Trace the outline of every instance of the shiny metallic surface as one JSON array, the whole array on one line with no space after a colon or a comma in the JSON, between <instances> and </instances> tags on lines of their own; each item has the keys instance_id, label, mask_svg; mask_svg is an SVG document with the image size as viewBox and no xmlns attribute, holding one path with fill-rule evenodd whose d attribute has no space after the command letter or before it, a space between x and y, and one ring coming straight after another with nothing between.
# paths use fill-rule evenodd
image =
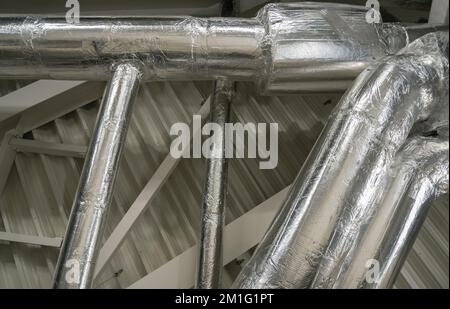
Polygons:
<instances>
[{"instance_id":1,"label":"shiny metallic surface","mask_svg":"<svg viewBox=\"0 0 450 309\"><path fill-rule=\"evenodd\" d=\"M394 163L390 169L389 175L390 179L387 185L381 201L377 206L371 217L368 218L366 224L360 228L360 236L353 240L353 247L350 253L345 256L345 261L340 264L341 268L336 270L337 274L333 276L329 275L326 287L331 288L360 288L365 284L367 280L376 280L378 275L376 272L383 264L380 259L375 269L369 271L369 268L376 258L375 255L377 251L383 243L383 237L387 238L399 235L394 231L387 233L389 226L393 220L394 213L398 206L399 202L405 195L410 186L413 181L419 181L420 175L427 164L438 162L437 158L448 152L448 141L431 137L414 137L409 140L398 154ZM322 284L328 271L325 267L319 267L315 280L322 279ZM401 220L405 220L406 216L403 216L398 213L394 216L401 216ZM325 263L320 266L327 266ZM433 198L430 194L429 199Z\"/></svg>"},{"instance_id":2,"label":"shiny metallic surface","mask_svg":"<svg viewBox=\"0 0 450 309\"><path fill-rule=\"evenodd\" d=\"M200 79L210 79L223 75L244 78L249 78L260 66L261 51L257 40L265 34L262 26L256 19L235 19L180 17L130 18L85 18L78 24L68 24L64 19L23 17L22 18L2 17L0 21L0 34L1 76L6 77L16 76L21 77L33 75L40 78L61 79L77 79L106 80L109 76L109 65L118 59L132 59L142 63L144 79L150 80L163 79L189 79L193 77ZM20 61L11 63L14 58Z\"/></svg>"},{"instance_id":3,"label":"shiny metallic surface","mask_svg":"<svg viewBox=\"0 0 450 309\"><path fill-rule=\"evenodd\" d=\"M363 236L367 231L367 227L375 215L381 211L383 196L390 186L389 180L396 149L388 144L385 150L381 153L374 153L378 158L376 165L366 167L367 172L371 174L366 184L358 184L357 191L352 193L353 197L339 216L336 228L330 241L322 257L313 282L311 286L315 288L341 288L358 287L359 284L344 282L343 278L355 276L348 268L354 268L354 255L360 251L370 255L370 248L378 246L374 238L383 236L382 229L388 225L381 224L378 231L372 231L371 240L362 240ZM437 126L445 126L448 135L448 85L448 60L445 46L448 42L448 36L443 36L436 42L434 36L430 35L419 39L400 53L406 54L420 46L424 49L419 52L426 54L433 54L444 59L444 64L441 76L442 81L434 86L436 90L431 92L429 85L423 86L432 105L428 110L427 121L418 124L422 129L435 130ZM411 128L409 121L414 119L397 119L398 123L393 125L390 134L391 140L386 141L391 144L396 142L401 135L403 141L406 128ZM424 150L429 152L440 150L439 144L431 143ZM428 155L423 151L419 152L420 147L416 147L417 157ZM409 65L413 68L415 67L414 60L402 66ZM423 111L416 111L420 118L424 118ZM363 262L359 260L359 268L366 263L370 257ZM419 73L417 78L424 78ZM413 102L405 102L413 106ZM399 129L403 135L397 133ZM406 181L404 176L401 180ZM355 183L359 183L358 179Z\"/></svg>"},{"instance_id":4,"label":"shiny metallic surface","mask_svg":"<svg viewBox=\"0 0 450 309\"><path fill-rule=\"evenodd\" d=\"M407 40L409 43L427 34L427 33L434 32L447 31L448 33L449 27L448 29L448 24L440 25L421 24L417 24L415 25L411 25L403 27L407 37Z\"/></svg>"},{"instance_id":5,"label":"shiny metallic surface","mask_svg":"<svg viewBox=\"0 0 450 309\"><path fill-rule=\"evenodd\" d=\"M414 123L427 118L433 107L433 100L448 86L443 79L448 73L448 60L442 49L442 42L448 42L448 33L431 33L414 42L395 56L387 57L372 65L362 73L341 100L303 166L294 183L282 208L250 260L244 267L233 285L238 288L296 288L309 287L313 281L319 264L323 260L343 262L340 257L346 255L350 249L355 235L347 239L362 224L374 205L378 202L386 179L385 174L396 153L406 139ZM335 247L329 248L330 236L335 239L331 242Z\"/></svg>"},{"instance_id":6,"label":"shiny metallic surface","mask_svg":"<svg viewBox=\"0 0 450 309\"><path fill-rule=\"evenodd\" d=\"M397 277L393 288L400 289L407 289L411 288L416 289L449 289L449 280L448 247L447 243L449 234L447 222L449 222L448 217L449 213L448 208L449 197L448 193L435 200L429 210L427 216L414 243L413 247L409 252L408 256L403 265L399 275Z\"/></svg>"},{"instance_id":7,"label":"shiny metallic surface","mask_svg":"<svg viewBox=\"0 0 450 309\"><path fill-rule=\"evenodd\" d=\"M107 80L109 76L109 66L119 59L131 59L142 64L143 80L207 80L227 77L234 80L249 80L257 82L264 93L342 91L348 88L354 78L373 61L405 46L408 42L405 27L397 27L395 31L378 31L378 26L365 22L366 8L341 4L305 3L291 4L270 4L263 8L255 18L139 17L130 18L96 17L82 18L79 24L68 24L64 19L48 17L0 17L0 78L32 78L84 80ZM388 40L400 35L395 46L390 46Z\"/></svg>"},{"instance_id":8,"label":"shiny metallic surface","mask_svg":"<svg viewBox=\"0 0 450 309\"><path fill-rule=\"evenodd\" d=\"M382 244L383 237L386 237L386 233L395 211L398 203L403 197L413 181L424 181L420 175L427 165L438 162L437 158L448 152L448 136L449 114L448 88L444 87L436 98L432 112L425 122L417 123L411 131L411 135L416 136L408 140L397 155L393 164L383 173L379 173L383 181L383 191L379 202L372 205L372 210L365 214L366 220L360 219L359 223L347 221L347 226L340 227L341 230L351 231L353 233L339 233L351 239L351 248L346 255L339 255L337 250L343 248L344 242L341 238L341 248L338 248L339 242L331 242L318 269L313 287L340 288L359 288L371 280L375 280L377 275L375 268L368 271L374 261L376 252ZM429 204L436 198L443 194L445 190L434 190L429 192L438 194L429 195ZM395 214L405 220L406 214ZM446 75L444 85L448 85L448 75ZM432 134L439 137L422 137ZM404 263L404 258L397 267ZM395 231L388 234L397 235ZM391 285L395 278L391 277ZM376 269L380 269L377 263ZM394 277L398 274L397 270Z\"/></svg>"},{"instance_id":9,"label":"shiny metallic surface","mask_svg":"<svg viewBox=\"0 0 450 309\"><path fill-rule=\"evenodd\" d=\"M378 263L378 271L371 276L366 276L366 272L360 279L358 287L369 288L392 288L392 287L425 219L432 202L438 197L448 192L449 177L448 173L449 159L449 144L448 139L444 139L439 142L433 141L431 137L413 140L408 144L400 155L403 161L390 189L387 193L381 206L381 210L388 209L391 215L387 218L383 216L378 220L377 225L384 224L383 229L386 233L378 233L383 236L379 241L369 244L375 247L376 253L370 257L374 262Z\"/></svg>"},{"instance_id":10,"label":"shiny metallic surface","mask_svg":"<svg viewBox=\"0 0 450 309\"><path fill-rule=\"evenodd\" d=\"M105 92L83 168L60 254L56 268L54 280L54 288L91 288L95 263L109 207L111 203L112 195L125 138L129 124L134 98L137 92L141 75L141 71L136 65L128 63L119 63L113 69L113 74Z\"/></svg>"},{"instance_id":11,"label":"shiny metallic surface","mask_svg":"<svg viewBox=\"0 0 450 309\"><path fill-rule=\"evenodd\" d=\"M313 92L318 91L331 91L346 90L358 74L374 60L386 55L386 47L378 35L376 27L372 24L367 23L366 18L367 8L360 6L326 3L306 3L270 4L264 7L259 13L259 17L266 25L268 36L265 40L266 64L264 78L261 82L261 87L265 93L290 92L300 90Z\"/></svg>"},{"instance_id":12,"label":"shiny metallic surface","mask_svg":"<svg viewBox=\"0 0 450 309\"><path fill-rule=\"evenodd\" d=\"M226 80L219 80L215 82L214 94L211 104L211 113L210 122L217 125L217 129L211 137L211 158L207 159L206 165L207 169L202 204L200 246L197 270L196 287L201 289L212 288L219 288L221 285L223 262L222 252L223 246L223 230L225 222L225 209L226 203L228 170L227 161L225 157L226 142L225 131L225 124L230 122L230 106L234 93L234 83Z\"/></svg>"},{"instance_id":13,"label":"shiny metallic surface","mask_svg":"<svg viewBox=\"0 0 450 309\"><path fill-rule=\"evenodd\" d=\"M422 36L428 33L442 31L448 31L448 25L413 24L406 25L395 23L382 23L377 25L377 31L380 39L384 41L385 46L387 46L389 55L395 53L406 46Z\"/></svg>"}]
</instances>

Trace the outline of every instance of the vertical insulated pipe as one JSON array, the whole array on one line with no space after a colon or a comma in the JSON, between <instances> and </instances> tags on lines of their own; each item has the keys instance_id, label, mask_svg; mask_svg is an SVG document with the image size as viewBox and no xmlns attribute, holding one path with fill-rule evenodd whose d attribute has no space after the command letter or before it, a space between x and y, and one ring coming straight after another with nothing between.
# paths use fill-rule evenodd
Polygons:
<instances>
[{"instance_id":1,"label":"vertical insulated pipe","mask_svg":"<svg viewBox=\"0 0 450 309\"><path fill-rule=\"evenodd\" d=\"M131 63L120 63L115 66L112 77L107 86L104 94L87 154L85 160L64 240L60 253L54 279L54 288L82 289L91 287L96 260L109 207L111 203L114 185L118 172L120 160L131 116L133 103L138 89L141 76L141 70Z\"/></svg>"},{"instance_id":2,"label":"vertical insulated pipe","mask_svg":"<svg viewBox=\"0 0 450 309\"><path fill-rule=\"evenodd\" d=\"M222 237L225 218L225 200L227 188L227 161L225 157L225 148L227 144L225 140L225 124L229 121L230 109L230 104L234 92L233 90L233 82L225 80L218 80L215 84L213 99L211 103L211 126L214 126L214 133L211 137L210 158L207 159L207 164L206 181L203 195L200 245L196 283L196 288L202 289L215 288L219 288L221 283L222 263Z\"/></svg>"}]
</instances>

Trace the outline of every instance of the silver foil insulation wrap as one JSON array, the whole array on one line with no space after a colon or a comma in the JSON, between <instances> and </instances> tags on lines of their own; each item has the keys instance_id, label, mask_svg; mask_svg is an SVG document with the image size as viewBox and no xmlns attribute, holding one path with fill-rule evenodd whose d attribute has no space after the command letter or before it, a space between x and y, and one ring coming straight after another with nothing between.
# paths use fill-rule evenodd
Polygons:
<instances>
[{"instance_id":1,"label":"silver foil insulation wrap","mask_svg":"<svg viewBox=\"0 0 450 309\"><path fill-rule=\"evenodd\" d=\"M327 287L336 277L364 227L382 198L385 186L389 179L388 172L397 152L401 148L414 124L428 118L434 109L436 100L448 91L448 59L444 49L448 42L448 33L436 32L425 36L413 42L394 56L388 56L371 65L359 75L352 87L344 94L295 180L281 209L250 260L244 267L233 285L237 288L294 288ZM319 266L322 271L317 275Z\"/></svg>"},{"instance_id":2,"label":"silver foil insulation wrap","mask_svg":"<svg viewBox=\"0 0 450 309\"><path fill-rule=\"evenodd\" d=\"M234 96L234 83L226 80L219 80L215 82L214 94L211 103L211 110L210 115L211 124L218 126L211 137L211 153L206 162L206 173L202 204L201 230L199 247L199 254L197 270L196 285L197 288L219 288L221 284L221 274L223 267L222 255L223 247L223 229L225 225L225 209L227 189L227 169L225 127L226 123L230 123L230 105Z\"/></svg>"},{"instance_id":3,"label":"silver foil insulation wrap","mask_svg":"<svg viewBox=\"0 0 450 309\"><path fill-rule=\"evenodd\" d=\"M341 229L352 229L352 233L339 233L349 238L348 243L349 248L345 254L337 255L336 242L331 241L316 272L315 280L311 287L320 288L362 288L391 287L415 238L418 229L425 218L430 203L437 197L447 191L448 183L448 170L442 167L448 162L448 145L449 113L448 88L444 87L440 93L434 100L432 113L425 121L417 123L411 132L411 136L397 154L394 162L383 176L385 180L382 195L380 202L374 204L364 220L353 222L348 221L346 226L337 227ZM414 230L408 229L404 231L405 235L399 238L401 232L400 228L405 225L414 226ZM395 248L402 254L390 254L388 250L379 248ZM444 78L444 84L448 84L448 74ZM411 187L423 187L410 192ZM387 256L381 257L380 249ZM409 218L409 212L417 217ZM394 257L395 263L391 261Z\"/></svg>"},{"instance_id":4,"label":"silver foil insulation wrap","mask_svg":"<svg viewBox=\"0 0 450 309\"><path fill-rule=\"evenodd\" d=\"M377 28L374 24L369 24L366 20L367 9L364 7L339 4L311 3L306 2L289 4L268 4L259 12L258 17L266 28L266 34L262 42L265 64L260 86L266 93L289 92L299 89L306 91L338 91L348 89L355 77L374 60L386 55L388 48L385 41L378 35Z\"/></svg>"},{"instance_id":5,"label":"silver foil insulation wrap","mask_svg":"<svg viewBox=\"0 0 450 309\"><path fill-rule=\"evenodd\" d=\"M144 80L205 80L227 78L233 80L249 80L257 82L264 93L281 93L299 91L309 92L345 90L356 76L374 60L396 51L408 43L407 29L398 25L384 26L367 23L365 17L368 9L357 6L338 4L304 2L285 4L268 4L253 18L138 17L134 18L97 17L81 18L80 24L68 24L63 18L19 17L0 16L0 78L108 80L111 74L111 65L119 60L139 62L142 68Z\"/></svg>"},{"instance_id":6,"label":"silver foil insulation wrap","mask_svg":"<svg viewBox=\"0 0 450 309\"><path fill-rule=\"evenodd\" d=\"M87 151L79 183L64 239L55 272L54 281L54 288L90 288L92 283L93 275L109 207L111 203L115 180L118 173L120 160L131 116L134 99L138 90L140 79L142 74L139 66L129 63L119 63L113 66L113 74L105 90L88 151Z\"/></svg>"},{"instance_id":7,"label":"silver foil insulation wrap","mask_svg":"<svg viewBox=\"0 0 450 309\"><path fill-rule=\"evenodd\" d=\"M391 288L424 221L433 200L439 196L448 192L449 143L448 138L416 137L410 140L399 154L393 168L393 178L374 216L364 232L360 246L356 246L352 258L351 269L344 272L334 286L336 288L347 288L351 287L364 288Z\"/></svg>"}]
</instances>

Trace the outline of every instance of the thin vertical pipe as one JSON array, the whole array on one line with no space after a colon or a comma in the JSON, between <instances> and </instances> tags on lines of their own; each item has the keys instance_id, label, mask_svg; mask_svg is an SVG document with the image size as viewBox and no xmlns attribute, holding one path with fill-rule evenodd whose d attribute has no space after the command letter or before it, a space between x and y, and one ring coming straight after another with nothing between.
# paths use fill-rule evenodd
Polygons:
<instances>
[{"instance_id":1,"label":"thin vertical pipe","mask_svg":"<svg viewBox=\"0 0 450 309\"><path fill-rule=\"evenodd\" d=\"M207 165L206 180L203 197L202 206L202 219L201 224L200 247L196 287L201 289L212 288L219 288L221 280L222 260L222 238L225 214L225 200L227 188L227 161L225 157L226 138L225 133L225 124L229 121L230 105L233 94L233 83L225 80L218 80L215 84L214 95L211 104L211 123L214 128L214 133L211 137L211 147L210 158L207 159Z\"/></svg>"}]
</instances>

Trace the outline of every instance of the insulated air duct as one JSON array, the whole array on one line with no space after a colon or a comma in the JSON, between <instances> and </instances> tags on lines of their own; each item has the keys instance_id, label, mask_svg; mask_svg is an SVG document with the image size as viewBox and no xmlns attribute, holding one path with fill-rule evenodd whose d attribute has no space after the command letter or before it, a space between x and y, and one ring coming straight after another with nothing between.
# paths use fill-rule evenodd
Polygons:
<instances>
[{"instance_id":1,"label":"insulated air duct","mask_svg":"<svg viewBox=\"0 0 450 309\"><path fill-rule=\"evenodd\" d=\"M448 176L449 158L448 138L439 145L432 145L429 149L429 154L417 159L417 155L422 153L428 145L420 145L421 141L407 145L403 155L411 157L406 159L405 165L412 164L402 168L394 181L397 185L398 181L405 185L400 189L394 185L392 190L388 190L385 200L380 207L392 207L395 212L387 225L387 229L372 260L379 265L379 272L369 276L364 276L359 286L365 288L392 288L396 278L410 250L425 219L432 202L439 196L448 192L449 174ZM417 165L415 171L413 165ZM405 184L405 179L409 180Z\"/></svg>"},{"instance_id":2,"label":"insulated air duct","mask_svg":"<svg viewBox=\"0 0 450 309\"><path fill-rule=\"evenodd\" d=\"M415 137L410 139L399 153L392 168L393 175L385 194L374 215L370 220L361 236L355 245L352 253L347 256L345 262L335 277L326 277L325 269L319 269L316 278L317 283L327 282L327 288L371 288L380 287L387 288L391 286L407 254L413 243L419 229L425 218L431 202L440 195L448 191L448 158L449 144L447 138L421 137Z\"/></svg>"},{"instance_id":3,"label":"insulated air duct","mask_svg":"<svg viewBox=\"0 0 450 309\"><path fill-rule=\"evenodd\" d=\"M222 241L225 222L225 205L227 189L227 170L225 124L229 123L230 111L230 106L234 93L234 83L226 80L220 80L215 83L214 94L211 103L211 125L217 126L212 138L210 158L206 162L207 168L204 193L203 192L202 206L201 233L200 237L197 279L196 284L197 288L219 288L221 284L221 274L223 266L222 259L222 253L223 245Z\"/></svg>"},{"instance_id":4,"label":"insulated air duct","mask_svg":"<svg viewBox=\"0 0 450 309\"><path fill-rule=\"evenodd\" d=\"M78 187L55 272L54 281L54 288L87 288L91 287L96 260L111 200L120 160L130 119L134 101L139 85L141 74L140 67L130 63L119 63L113 67L112 77L107 86L104 94L91 141L85 159Z\"/></svg>"},{"instance_id":5,"label":"insulated air duct","mask_svg":"<svg viewBox=\"0 0 450 309\"><path fill-rule=\"evenodd\" d=\"M110 73L110 66L118 60L132 60L141 64L144 80L208 80L220 78L235 80L252 80L258 83L265 93L301 91L328 91L345 90L356 76L370 63L405 46L417 31L397 25L379 25L366 23L367 8L340 4L306 3L268 4L252 19L234 18L155 17L151 18L82 18L78 24L69 24L61 18L17 17L0 17L0 78L108 80ZM423 28L420 33L430 31L430 28Z\"/></svg>"},{"instance_id":6,"label":"insulated air duct","mask_svg":"<svg viewBox=\"0 0 450 309\"><path fill-rule=\"evenodd\" d=\"M387 179L387 170L393 162L395 154L405 141L414 123L428 117L437 99L449 89L445 78L448 74L448 59L446 54L449 33L437 32L418 39L394 56L387 57L370 66L358 78L339 103L294 182L283 206L250 260L244 267L233 285L238 288L306 288L313 282L319 262L324 258L334 262L347 254L360 228L380 199Z\"/></svg>"},{"instance_id":7,"label":"insulated air duct","mask_svg":"<svg viewBox=\"0 0 450 309\"><path fill-rule=\"evenodd\" d=\"M320 263L312 287L321 288L389 287L393 282L416 235L415 234L426 216L429 205L434 199L448 190L448 171L443 164L448 163L448 127L449 121L448 106L448 96L444 90L434 112L424 123L420 123L413 128L416 133L414 137L409 139L397 155L394 164L390 166L387 172L388 181L384 187L383 195L380 202L372 206L372 210L362 220L354 222L347 221L347 225L338 226L340 230L352 231L352 234L339 233L348 237L347 250L341 255L336 254L336 242L331 241ZM438 135L428 137L421 135ZM402 233L403 226L406 230Z\"/></svg>"}]
</instances>

